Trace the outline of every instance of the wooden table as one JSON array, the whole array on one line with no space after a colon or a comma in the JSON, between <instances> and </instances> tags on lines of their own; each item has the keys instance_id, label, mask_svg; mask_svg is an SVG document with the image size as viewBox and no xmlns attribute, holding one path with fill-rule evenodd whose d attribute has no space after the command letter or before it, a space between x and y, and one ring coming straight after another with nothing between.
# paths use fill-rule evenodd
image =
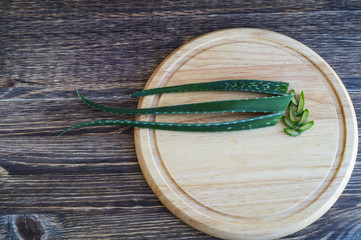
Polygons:
<instances>
[{"instance_id":1,"label":"wooden table","mask_svg":"<svg viewBox=\"0 0 361 240\"><path fill-rule=\"evenodd\" d=\"M137 107L137 100L127 98L129 94L144 87L148 79L159 63L180 45L202 34L226 28L253 27L266 29L282 33L304 43L324 58L336 71L345 85L352 99L357 115L361 115L361 1L214 1L210 0L199 2L188 0L178 2L168 1L11 1L5 0L0 3L0 221L0 239L199 239L214 239L186 225L170 213L158 200L148 186L139 168L134 147L133 128L97 127L75 130L62 137L55 137L61 130L76 123L98 119L114 119L118 116L97 111L85 106L76 96L74 89L79 88L90 98L100 103L115 107ZM334 206L318 221L285 239L361 239L361 169L359 156L352 177L344 192Z\"/></svg>"}]
</instances>

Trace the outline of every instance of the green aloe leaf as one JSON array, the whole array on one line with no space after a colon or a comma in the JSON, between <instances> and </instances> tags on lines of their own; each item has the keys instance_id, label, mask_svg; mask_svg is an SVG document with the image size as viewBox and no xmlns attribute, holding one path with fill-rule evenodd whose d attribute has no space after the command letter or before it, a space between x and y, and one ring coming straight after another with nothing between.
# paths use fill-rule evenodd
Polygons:
<instances>
[{"instance_id":1,"label":"green aloe leaf","mask_svg":"<svg viewBox=\"0 0 361 240\"><path fill-rule=\"evenodd\" d=\"M240 99L234 100L216 101L208 102L177 105L161 107L147 108L132 109L120 108L112 108L101 105L93 102L86 98L77 90L78 96L86 103L90 106L96 109L106 112L120 114L133 114L137 115L146 114L170 114L193 113L208 113L231 112L254 112L267 113L284 111L291 100L292 96L288 95L280 96L275 96L262 98L258 98Z\"/></svg>"},{"instance_id":2,"label":"green aloe leaf","mask_svg":"<svg viewBox=\"0 0 361 240\"><path fill-rule=\"evenodd\" d=\"M131 98L150 95L156 94L167 93L181 92L200 91L243 91L258 92L279 95L286 95L288 89L289 83L286 82L274 81L258 80L246 79L236 79L232 80L224 80L211 82L197 83L181 85L165 87L143 90L130 95Z\"/></svg>"},{"instance_id":3,"label":"green aloe leaf","mask_svg":"<svg viewBox=\"0 0 361 240\"><path fill-rule=\"evenodd\" d=\"M89 126L104 125L110 125L127 126L154 129L176 131L199 132L211 132L230 131L245 130L261 128L275 125L280 119L283 113L284 112L279 112L257 117L235 121L212 123L191 124L183 123L174 123L152 122L139 121L117 120L105 120L82 123L73 126L63 131L63 132L58 135L62 135L68 131L77 128Z\"/></svg>"}]
</instances>

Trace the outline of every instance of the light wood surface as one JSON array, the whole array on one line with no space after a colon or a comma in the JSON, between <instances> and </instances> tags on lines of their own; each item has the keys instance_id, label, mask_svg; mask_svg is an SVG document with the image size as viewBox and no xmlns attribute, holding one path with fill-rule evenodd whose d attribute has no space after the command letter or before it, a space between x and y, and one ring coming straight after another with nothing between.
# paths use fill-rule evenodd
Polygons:
<instances>
[{"instance_id":1,"label":"light wood surface","mask_svg":"<svg viewBox=\"0 0 361 240\"><path fill-rule=\"evenodd\" d=\"M136 148L140 165L148 183L161 202L174 214L192 227L211 235L227 239L267 239L281 237L302 229L316 220L330 208L340 195L349 179L355 162L357 150L357 126L353 107L345 88L336 74L326 62L308 47L288 37L274 32L257 29L245 28L219 31L204 35L184 45L174 52L161 64L148 81L146 88L151 88L226 79L256 79L273 80L290 82L290 89L295 89L298 93L303 90L306 97L306 106L310 111L310 119L315 121L314 127L295 139L284 134L282 122L273 127L254 130L222 133L190 133L136 129L135 134ZM150 107L216 100L256 97L262 94L232 92L189 92L143 97L138 107ZM217 122L249 117L241 114L207 114L199 115L140 116L137 120L168 122Z\"/></svg>"}]
</instances>

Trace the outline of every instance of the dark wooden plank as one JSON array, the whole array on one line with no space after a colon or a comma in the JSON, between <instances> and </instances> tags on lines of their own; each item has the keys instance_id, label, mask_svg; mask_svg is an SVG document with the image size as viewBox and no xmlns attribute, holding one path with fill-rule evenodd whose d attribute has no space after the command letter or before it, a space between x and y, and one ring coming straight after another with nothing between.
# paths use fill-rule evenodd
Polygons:
<instances>
[{"instance_id":1,"label":"dark wooden plank","mask_svg":"<svg viewBox=\"0 0 361 240\"><path fill-rule=\"evenodd\" d=\"M1 62L0 67L0 85L9 86L16 84L28 86L75 87L82 87L92 89L116 88L125 86L134 89L141 89L151 74L162 60L175 49L185 42L210 31L226 28L241 27L254 27L263 28L283 33L302 42L320 54L335 70L343 78L360 78L361 56L359 31L361 10L356 11L316 12L274 13L266 14L260 13L216 15L206 16L201 15L173 17L168 16L131 18L104 17L100 18L84 19L80 18L76 20L65 18L61 21L55 20L24 20L11 16L1 21L0 30L0 41L3 45L0 49Z\"/></svg>"},{"instance_id":2,"label":"dark wooden plank","mask_svg":"<svg viewBox=\"0 0 361 240\"><path fill-rule=\"evenodd\" d=\"M45 88L29 88L17 87L11 90L4 91L1 108L0 116L2 120L0 124L0 135L13 136L55 136L68 127L77 123L99 119L112 119L121 118L127 120L135 119L131 116L121 116L102 112L92 109L80 100L74 90L55 89ZM115 107L136 108L137 104L137 99L130 99L126 96L118 97L119 92L125 92L120 89L113 89L103 90L81 91L88 97L94 101L108 106ZM119 131L127 131L125 127ZM113 126L112 130L120 129ZM75 134L70 131L70 135Z\"/></svg>"},{"instance_id":3,"label":"dark wooden plank","mask_svg":"<svg viewBox=\"0 0 361 240\"><path fill-rule=\"evenodd\" d=\"M117 212L121 214L131 213L129 211L133 209L142 208L152 209L163 208L150 189L147 185L140 171L136 171L127 166L127 172L121 165L110 167L118 168L118 172L113 173L105 171L101 173L91 173L87 172L75 174L52 174L32 175L31 170L27 176L13 175L4 176L4 183L1 191L3 195L0 209L3 214L15 214L19 212L29 214L36 212L55 213L66 213L89 211L98 211L110 214ZM36 198L36 202L31 200Z\"/></svg>"},{"instance_id":4,"label":"dark wooden plank","mask_svg":"<svg viewBox=\"0 0 361 240\"><path fill-rule=\"evenodd\" d=\"M20 14L23 19L32 20L48 20L69 18L73 19L86 18L93 18L116 17L127 18L142 17L165 16L184 16L226 14L251 13L297 12L330 11L347 10L352 11L361 9L361 2L344 0L342 1L311 0L299 1L296 0L284 1L279 0L275 1L238 1L231 0L219 1L215 0L199 1L186 0L182 1L170 1L166 0L154 1L115 1L109 0L105 1L89 0L83 0L74 2L70 1L41 1L37 0L27 1L20 1L2 0L0 6L2 11L6 11L8 15L19 17Z\"/></svg>"}]
</instances>

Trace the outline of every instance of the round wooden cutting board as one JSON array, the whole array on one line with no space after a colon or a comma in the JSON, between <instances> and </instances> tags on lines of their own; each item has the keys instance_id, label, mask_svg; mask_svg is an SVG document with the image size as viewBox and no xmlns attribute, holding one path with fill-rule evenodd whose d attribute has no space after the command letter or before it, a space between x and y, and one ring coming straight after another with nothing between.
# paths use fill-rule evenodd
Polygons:
<instances>
[{"instance_id":1,"label":"round wooden cutting board","mask_svg":"<svg viewBox=\"0 0 361 240\"><path fill-rule=\"evenodd\" d=\"M251 79L283 81L290 83L290 90L295 89L297 94L304 90L306 102L304 106L310 110L310 119L315 121L313 128L297 137L290 137L283 132L284 126L280 121L276 126L253 130L211 133L194 133L141 129L136 128L135 133L136 148L140 165L147 181L158 198L172 213L191 226L210 235L226 239L274 239L296 232L315 221L328 210L340 195L349 180L357 154L357 123L353 107L347 92L339 78L329 65L313 51L299 42L286 36L270 31L246 28L224 30L210 33L195 39L176 50L160 65L148 81L146 88L152 88L229 79ZM138 107L142 108L218 100L257 97L261 94L239 92L188 92L148 96L141 99ZM178 122L200 123L207 122L222 122L248 117L243 114L227 114L149 115L137 117L140 121Z\"/></svg>"}]
</instances>

